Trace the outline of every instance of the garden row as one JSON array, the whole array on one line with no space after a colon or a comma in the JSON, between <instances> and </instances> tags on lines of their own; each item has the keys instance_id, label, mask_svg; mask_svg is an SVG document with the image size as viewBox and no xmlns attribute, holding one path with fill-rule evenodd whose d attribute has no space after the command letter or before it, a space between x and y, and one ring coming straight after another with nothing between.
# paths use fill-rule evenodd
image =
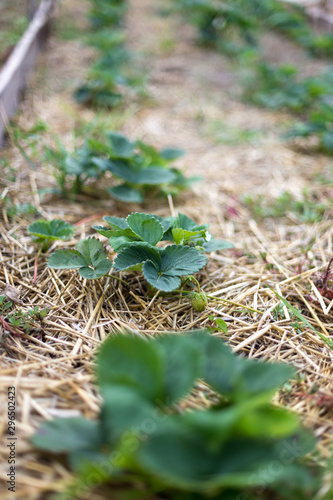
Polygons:
<instances>
[{"instance_id":1,"label":"garden row","mask_svg":"<svg viewBox=\"0 0 333 500\"><path fill-rule=\"evenodd\" d=\"M235 356L221 340L211 336L209 330L179 334L163 334L152 340L129 334L113 335L104 342L96 357L97 381L102 397L102 406L97 419L73 418L58 418L44 424L31 440L38 449L66 455L68 465L75 473L75 478L59 496L62 500L88 495L90 490L106 482L121 493L136 495L140 498L231 499L331 499L320 492L328 470L307 455L315 449L316 442L311 433L304 430L297 416L270 403L274 394L294 375L293 369L286 365L250 360ZM110 252L97 237L82 238L73 249L69 247L75 228L61 220L35 220L27 229L39 248L36 256L34 282L37 278L37 263L47 255L47 267L60 271L77 270L84 280L112 279L128 287L122 272L142 273L148 285L146 289L149 296L176 294L182 299L190 296L193 309L199 313L204 310L210 297L200 290L200 277L194 277L208 262L207 253L232 248L232 244L212 237L207 223L199 225L184 214L163 218L153 214L135 212L125 217L104 216L106 226L93 226L117 255L112 262ZM59 141L57 149L45 148L45 156L53 165L53 174L58 186L47 191L75 201L89 183L100 179L110 195L120 202L142 203L156 195L173 195L190 186L198 178L186 178L179 169L170 164L183 153L175 149L158 150L141 141L132 141L117 132L108 130L103 133L103 141L90 136L81 147L70 153ZM99 52L99 58L88 73L86 81L75 91L75 98L83 105L111 108L126 100L137 89L142 90L142 80L133 74L133 60L125 45L124 18L128 4L121 0L91 0L90 20L91 31L86 40ZM36 308L25 313L15 310L9 296L0 296L1 324L13 335L40 334L48 310ZM206 409L183 412L180 404L197 386L199 380L203 382L209 403ZM215 29L225 21L211 14L212 2L196 2L207 9L205 36L216 38ZM332 342L314 329L290 303L278 296L280 301L300 323L310 328L332 349ZM305 31L307 49L326 52L331 42L330 38L314 39ZM50 246L57 240L67 242L66 247L49 254ZM252 26L245 25L246 39L252 40ZM229 6L232 18L244 8L240 3L238 11ZM193 2L177 2L183 8L193 8ZM298 41L302 39L299 29L291 34ZM204 14L193 9L191 13L201 20ZM242 23L252 21L248 13L242 16ZM216 330L226 327L222 319ZM115 178L122 182L114 185Z\"/></svg>"}]
</instances>

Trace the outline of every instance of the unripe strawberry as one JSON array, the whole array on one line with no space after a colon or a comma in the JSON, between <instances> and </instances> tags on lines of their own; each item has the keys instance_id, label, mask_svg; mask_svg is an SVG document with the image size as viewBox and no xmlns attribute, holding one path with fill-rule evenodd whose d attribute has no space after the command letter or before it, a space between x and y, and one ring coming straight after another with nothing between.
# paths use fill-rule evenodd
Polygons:
<instances>
[{"instance_id":1,"label":"unripe strawberry","mask_svg":"<svg viewBox=\"0 0 333 500\"><path fill-rule=\"evenodd\" d=\"M203 312L207 305L207 298L205 293L201 292L197 293L194 293L191 298L191 304L194 310L198 312Z\"/></svg>"}]
</instances>

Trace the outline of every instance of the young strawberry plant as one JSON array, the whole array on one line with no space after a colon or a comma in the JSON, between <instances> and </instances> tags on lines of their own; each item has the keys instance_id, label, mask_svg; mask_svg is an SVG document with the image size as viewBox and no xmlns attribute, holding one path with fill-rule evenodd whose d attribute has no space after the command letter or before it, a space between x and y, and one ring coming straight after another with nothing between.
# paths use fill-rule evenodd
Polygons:
<instances>
[{"instance_id":1,"label":"young strawberry plant","mask_svg":"<svg viewBox=\"0 0 333 500\"><path fill-rule=\"evenodd\" d=\"M68 240L72 238L74 234L74 227L70 224L64 221L59 219L47 220L40 219L28 226L28 231L32 236L34 241L41 245L41 250L43 253L47 251L54 241L59 240L63 241Z\"/></svg>"},{"instance_id":2,"label":"young strawberry plant","mask_svg":"<svg viewBox=\"0 0 333 500\"><path fill-rule=\"evenodd\" d=\"M114 178L122 180L121 184L106 189L112 197L124 202L143 203L146 194L159 194L166 195L171 193L175 195L198 181L201 177L185 177L180 170L169 165L175 160L184 154L182 150L169 148L160 151L141 141L131 141L121 134L114 132L107 132L105 136L105 141L101 142L91 138L86 140L82 147L71 153L67 152L60 142L57 149L46 148L46 158L53 163L55 168L54 176L60 188L46 191L58 193L65 197L82 193L84 185L92 179L100 179L106 172L110 172Z\"/></svg>"},{"instance_id":3,"label":"young strawberry plant","mask_svg":"<svg viewBox=\"0 0 333 500\"><path fill-rule=\"evenodd\" d=\"M245 83L243 97L252 103L272 109L286 109L298 113L306 111L318 103L329 101L332 97L333 72L329 71L315 77L309 77L302 79L297 78L297 69L293 66L287 65L275 67L261 60L252 70L251 76Z\"/></svg>"},{"instance_id":4,"label":"young strawberry plant","mask_svg":"<svg viewBox=\"0 0 333 500\"><path fill-rule=\"evenodd\" d=\"M104 146L97 141L91 139L87 139L82 146L72 153L68 152L60 141L58 141L56 150L45 146L45 159L52 164L54 168L53 175L58 185L58 188L44 190L43 193L53 193L58 194L65 198L71 196L75 196L82 193L84 187L89 181L101 178L105 172L99 166L95 164L94 160L99 158L98 155L105 152Z\"/></svg>"},{"instance_id":5,"label":"young strawberry plant","mask_svg":"<svg viewBox=\"0 0 333 500\"><path fill-rule=\"evenodd\" d=\"M310 114L308 120L304 123L299 123L289 130L284 136L285 139L292 139L300 137L316 137L318 140L318 144L323 151L331 155L333 154L333 104L323 103L315 108Z\"/></svg>"},{"instance_id":6,"label":"young strawberry plant","mask_svg":"<svg viewBox=\"0 0 333 500\"><path fill-rule=\"evenodd\" d=\"M315 35L308 21L306 12L302 6L294 5L287 5L277 0L231 0L220 2L213 0L174 0L174 6L171 11L181 12L184 18L198 29L201 41L214 46L219 50L228 55L235 56L242 54L249 48L258 49L258 32L266 30L273 30L287 36L307 50L313 55L326 57L332 55L333 43L333 37L331 33L326 33Z\"/></svg>"},{"instance_id":7,"label":"young strawberry plant","mask_svg":"<svg viewBox=\"0 0 333 500\"><path fill-rule=\"evenodd\" d=\"M200 179L199 177L186 178L179 169L171 167L170 163L184 154L183 151L176 149L166 149L159 151L147 144L141 141L131 141L121 134L113 132L106 133L108 144L106 147L107 158L101 158L94 163L101 168L112 173L114 177L123 181L123 183L111 188L108 188L108 192L115 198L127 202L143 203L145 195L152 192L164 194L176 194L180 191L189 187Z\"/></svg>"},{"instance_id":8,"label":"young strawberry plant","mask_svg":"<svg viewBox=\"0 0 333 500\"><path fill-rule=\"evenodd\" d=\"M121 29L127 6L125 1L90 0L92 7L88 16L91 24L92 34L86 38L87 43L99 51L100 56L89 72L86 81L75 90L74 97L80 104L101 107L113 108L123 100L124 87L134 88L137 92L142 89L144 80L138 69L135 59L125 46L125 39L123 30Z\"/></svg>"},{"instance_id":9,"label":"young strawberry plant","mask_svg":"<svg viewBox=\"0 0 333 500\"><path fill-rule=\"evenodd\" d=\"M118 254L114 262L115 269L122 270L142 269L145 278L151 286L166 292L179 288L182 276L188 276L198 271L207 264L207 258L202 254L233 247L233 245L223 240L214 239L208 230L209 225L198 225L183 213L175 217L162 218L151 214L133 213L125 219L114 217L103 217L108 224L109 228L102 226L93 226L100 234L108 238L111 246ZM169 241L174 244L163 247L156 245L164 241Z\"/></svg>"},{"instance_id":10,"label":"young strawberry plant","mask_svg":"<svg viewBox=\"0 0 333 500\"><path fill-rule=\"evenodd\" d=\"M142 271L145 278L151 287L166 292L170 292L178 288L181 284L181 277L190 276L204 267L208 260L204 253L234 247L224 240L214 239L208 230L208 225L199 225L183 214L163 219L156 215L140 213L132 213L126 219L117 217L104 217L109 227L99 226L93 226L101 235L107 237L111 246L118 254L113 264L116 271ZM78 269L81 276L88 279L95 279L106 275L110 270L112 265L101 242L93 237L79 242L76 249L64 249L55 251L48 259L48 267L56 269ZM174 244L164 246L156 246L165 241L170 241Z\"/></svg>"},{"instance_id":11,"label":"young strawberry plant","mask_svg":"<svg viewBox=\"0 0 333 500\"><path fill-rule=\"evenodd\" d=\"M0 295L0 321L3 331L3 336L10 334L18 336L21 336L32 333L41 333L43 328L43 321L49 311L47 308L41 309L37 306L25 312L21 309L17 310L11 310L14 303L7 299L5 295Z\"/></svg>"},{"instance_id":12,"label":"young strawberry plant","mask_svg":"<svg viewBox=\"0 0 333 500\"><path fill-rule=\"evenodd\" d=\"M127 334L115 334L104 342L97 356L97 375L103 403L96 421L83 418L58 418L43 424L32 438L33 444L41 450L68 455L70 467L76 472L76 480L62 495L67 500L78 497L78 490L89 493L90 479L93 475L98 484L111 482L113 493L119 487L130 490L140 482L140 498L148 499L155 495L168 499L233 499L238 498L311 500L320 486L320 471L303 458L314 447L315 439L301 428L297 415L271 404L272 395L295 373L290 366L251 360L234 355L223 342L204 331L183 334L167 334L148 340ZM199 378L214 390L214 395L210 392L210 406L182 412L177 403L187 397Z\"/></svg>"}]
</instances>

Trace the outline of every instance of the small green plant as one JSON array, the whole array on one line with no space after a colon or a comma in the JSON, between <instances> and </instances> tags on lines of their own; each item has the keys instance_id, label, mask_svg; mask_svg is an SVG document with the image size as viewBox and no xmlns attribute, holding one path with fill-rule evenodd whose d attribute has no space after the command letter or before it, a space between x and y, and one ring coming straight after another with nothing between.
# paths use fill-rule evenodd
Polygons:
<instances>
[{"instance_id":1,"label":"small green plant","mask_svg":"<svg viewBox=\"0 0 333 500\"><path fill-rule=\"evenodd\" d=\"M125 46L125 37L122 28L123 20L127 7L126 2L91 0L92 7L89 14L92 33L86 37L87 43L92 46L99 52L100 56L90 70L84 83L77 88L74 94L75 99L81 104L99 107L113 108L123 100L125 87L131 88L136 92L142 91L144 78L138 69L138 65L135 59Z\"/></svg>"},{"instance_id":2,"label":"small green plant","mask_svg":"<svg viewBox=\"0 0 333 500\"><path fill-rule=\"evenodd\" d=\"M325 33L318 35L314 34L303 7L296 5L287 5L277 0L231 0L220 2L213 0L174 0L174 6L171 12L180 12L184 18L198 29L201 42L212 46L224 53L231 56L238 56L246 53L248 49L257 50L259 46L258 41L258 35L265 30L274 30L287 36L307 50L314 56L331 56L333 46L333 37L331 33Z\"/></svg>"},{"instance_id":3,"label":"small green plant","mask_svg":"<svg viewBox=\"0 0 333 500\"><path fill-rule=\"evenodd\" d=\"M160 151L141 141L131 141L121 134L114 132L107 132L103 143L91 138L85 141L84 145L73 153L68 153L59 141L57 149L46 148L46 158L53 163L55 168L54 177L60 189L47 191L56 192L67 198L69 193L76 195L81 193L85 184L91 179L99 179L107 172L111 172L114 178L122 180L121 184L106 189L112 197L124 202L143 203L146 193L155 194L176 194L180 191L189 187L200 179L199 177L186 178L180 170L169 165L175 160L184 154L182 150L167 148Z\"/></svg>"},{"instance_id":4,"label":"small green plant","mask_svg":"<svg viewBox=\"0 0 333 500\"><path fill-rule=\"evenodd\" d=\"M87 182L92 179L96 180L103 176L105 172L93 161L98 158L98 152L106 150L103 145L92 139L87 139L84 144L73 153L69 153L60 141L57 141L57 148L53 149L48 147L44 148L45 159L53 165L54 169L53 174L59 188L44 190L44 194L48 192L59 194L66 199L71 195L77 196L82 193L84 187Z\"/></svg>"},{"instance_id":5,"label":"small green plant","mask_svg":"<svg viewBox=\"0 0 333 500\"><path fill-rule=\"evenodd\" d=\"M255 217L262 218L274 218L285 217L290 214L297 218L302 222L307 223L311 223L319 221L323 219L330 205L324 203L316 198L316 196L306 191L303 192L303 199L297 200L290 192L286 191L275 199L269 200L262 195L255 196L251 195L245 196L243 200L245 204L251 211Z\"/></svg>"},{"instance_id":6,"label":"small green plant","mask_svg":"<svg viewBox=\"0 0 333 500\"><path fill-rule=\"evenodd\" d=\"M209 329L208 327L207 330L213 333L218 331L228 335L228 326L226 322L221 318L215 318L212 314L208 316L210 323Z\"/></svg>"},{"instance_id":7,"label":"small green plant","mask_svg":"<svg viewBox=\"0 0 333 500\"><path fill-rule=\"evenodd\" d=\"M103 217L110 227L98 226L93 226L101 235L107 237L111 246L118 254L113 264L116 271L142 271L145 278L153 288L166 292L170 292L178 288L181 283L181 277L191 275L204 267L207 263L207 258L203 253L234 247L224 240L214 239L208 230L208 225L200 226L183 214L163 219L156 215L140 213L132 213L125 219L117 217ZM58 250L51 255L48 260L48 266L57 269L79 269L82 276L89 279L96 279L108 273L111 266L101 242L93 238L78 243L77 250L69 249ZM157 245L165 241L171 241L173 244L162 247Z\"/></svg>"},{"instance_id":8,"label":"small green plant","mask_svg":"<svg viewBox=\"0 0 333 500\"><path fill-rule=\"evenodd\" d=\"M113 492L119 486L131 488L139 481L145 488L142 498L150 498L152 492L161 494L163 498L202 499L238 498L242 494L249 498L260 489L266 498L310 500L319 486L318 470L305 462L304 457L314 447L314 438L300 427L298 417L287 410L271 405L272 396L294 373L290 366L279 364L270 364L238 357L220 340L202 331L183 334L167 334L148 340L126 334L113 335L105 341L97 356L98 382L103 400L101 411L96 421L83 418L60 418L44 423L32 438L33 444L43 451L68 454L70 466L77 474L76 481L63 494L65 499L76 498L78 488L88 494L90 483L86 480L93 473L99 484L112 481ZM180 412L177 402L187 397L198 379L205 381L216 392L209 408ZM283 460L285 450L292 450L290 460Z\"/></svg>"},{"instance_id":9,"label":"small green plant","mask_svg":"<svg viewBox=\"0 0 333 500\"><path fill-rule=\"evenodd\" d=\"M266 107L270 109L286 109L298 113L306 111L311 107L315 106L319 102L327 102L332 96L332 91L333 75L332 70L326 72L321 75L314 77L309 77L302 79L298 78L297 69L293 66L287 65L275 67L263 61L252 67L251 76L245 83L243 97L248 101L260 106Z\"/></svg>"},{"instance_id":10,"label":"small green plant","mask_svg":"<svg viewBox=\"0 0 333 500\"><path fill-rule=\"evenodd\" d=\"M102 158L96 163L101 168L112 173L114 177L121 179L123 183L112 188L108 188L108 192L115 198L127 202L143 203L145 195L153 190L157 193L166 194L176 194L180 191L189 187L201 178L196 177L186 178L179 169L171 167L170 163L185 153L181 150L175 149L166 149L158 151L150 145L141 141L131 141L121 134L110 131L107 135L108 142L107 159Z\"/></svg>"},{"instance_id":11,"label":"small green plant","mask_svg":"<svg viewBox=\"0 0 333 500\"><path fill-rule=\"evenodd\" d=\"M316 137L320 148L326 153L333 155L333 104L324 103L319 105L311 111L307 121L302 123L301 122L297 124L287 132L284 136L285 139L292 139L300 137Z\"/></svg>"},{"instance_id":12,"label":"small green plant","mask_svg":"<svg viewBox=\"0 0 333 500\"><path fill-rule=\"evenodd\" d=\"M13 305L11 301L7 299L5 295L0 295L0 321L5 335L9 333L15 335L20 336L34 332L35 333L40 333L43 327L42 323L49 311L47 308L41 309L37 306L25 312L21 309L13 311L10 311Z\"/></svg>"},{"instance_id":13,"label":"small green plant","mask_svg":"<svg viewBox=\"0 0 333 500\"><path fill-rule=\"evenodd\" d=\"M74 227L70 224L60 219L48 220L40 219L29 225L28 230L35 242L39 243L41 246L41 250L43 253L47 251L54 241L59 240L65 241L71 239L74 234Z\"/></svg>"}]
</instances>

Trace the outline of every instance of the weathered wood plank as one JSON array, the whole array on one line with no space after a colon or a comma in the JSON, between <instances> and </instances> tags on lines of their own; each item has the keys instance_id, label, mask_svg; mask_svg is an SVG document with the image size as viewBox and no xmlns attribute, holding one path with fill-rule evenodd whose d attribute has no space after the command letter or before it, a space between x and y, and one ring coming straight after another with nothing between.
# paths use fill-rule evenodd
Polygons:
<instances>
[{"instance_id":1,"label":"weathered wood plank","mask_svg":"<svg viewBox=\"0 0 333 500\"><path fill-rule=\"evenodd\" d=\"M20 98L27 82L28 75L34 66L37 56L42 49L45 42L45 37L47 32L46 28L55 2L55 0L43 0L40 5L27 29L13 51L0 72L0 148L3 144L6 127L10 118L15 112L18 106Z\"/></svg>"}]
</instances>

